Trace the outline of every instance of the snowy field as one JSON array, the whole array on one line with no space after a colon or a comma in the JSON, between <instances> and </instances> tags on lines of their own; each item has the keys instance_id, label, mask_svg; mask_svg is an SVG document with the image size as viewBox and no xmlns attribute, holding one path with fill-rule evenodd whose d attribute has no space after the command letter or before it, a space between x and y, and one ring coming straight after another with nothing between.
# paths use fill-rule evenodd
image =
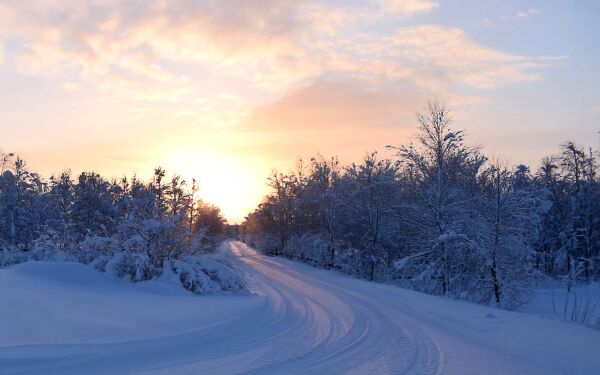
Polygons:
<instances>
[{"instance_id":1,"label":"snowy field","mask_svg":"<svg viewBox=\"0 0 600 375\"><path fill-rule=\"evenodd\" d=\"M422 294L387 285L376 284L281 259L262 256L239 242L230 242L224 255L250 275L255 295L192 295L176 283L153 281L135 284L114 280L82 264L29 262L0 271L0 374L281 374L292 373L335 374L339 373L382 374L600 374L600 331L531 314L514 313Z\"/></svg>"}]
</instances>

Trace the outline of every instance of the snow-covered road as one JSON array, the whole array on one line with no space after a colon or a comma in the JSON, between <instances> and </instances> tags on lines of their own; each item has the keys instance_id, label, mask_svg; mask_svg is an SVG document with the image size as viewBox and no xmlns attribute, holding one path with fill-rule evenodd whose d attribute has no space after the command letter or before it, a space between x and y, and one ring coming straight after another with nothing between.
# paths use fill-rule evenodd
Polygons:
<instances>
[{"instance_id":1,"label":"snow-covered road","mask_svg":"<svg viewBox=\"0 0 600 375\"><path fill-rule=\"evenodd\" d=\"M265 337L261 339L265 352L250 365L249 370L254 370L258 373L268 369L274 373L322 373L326 374L345 373L372 374L401 373L435 374L440 373L443 366L443 353L434 337L409 318L404 318L400 313L363 290L341 286L327 276L337 276L331 273L317 272L307 267L283 260L264 257L240 243L231 243L232 250L259 284L260 290L267 295L269 306L265 321L260 323Z\"/></svg>"},{"instance_id":2,"label":"snow-covered road","mask_svg":"<svg viewBox=\"0 0 600 375\"><path fill-rule=\"evenodd\" d=\"M0 274L0 297L14 308L0 308L0 373L80 373L247 374L522 374L600 374L600 333L589 328L523 314L513 313L421 294L391 286L366 282L283 259L264 257L240 242L229 242L226 255L249 274L261 296L224 296L202 297L151 292L137 286L127 286L95 276L82 287L70 289L59 282L44 281L44 285L33 288L23 284L28 274ZM65 293L66 316L56 316L63 307L49 302L37 315L26 312L17 317L24 307L35 309L37 294ZM37 333L39 329L11 326L6 322L27 325L46 319L47 312L51 320L39 326L65 327L61 330ZM18 284L20 297L11 299L2 282ZM77 293L86 293L88 300L79 301ZM92 301L98 304L97 309L87 306Z\"/></svg>"}]
</instances>

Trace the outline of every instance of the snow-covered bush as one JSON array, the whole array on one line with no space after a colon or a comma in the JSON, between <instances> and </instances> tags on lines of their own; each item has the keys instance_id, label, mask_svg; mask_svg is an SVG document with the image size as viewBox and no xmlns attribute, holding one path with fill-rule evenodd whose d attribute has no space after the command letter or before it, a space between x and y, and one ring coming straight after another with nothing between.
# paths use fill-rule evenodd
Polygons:
<instances>
[{"instance_id":1,"label":"snow-covered bush","mask_svg":"<svg viewBox=\"0 0 600 375\"><path fill-rule=\"evenodd\" d=\"M326 265L332 244L328 239L319 234L305 234L298 236L292 236L285 246L283 250L282 254L292 259L299 259L305 262L315 265Z\"/></svg>"},{"instance_id":2,"label":"snow-covered bush","mask_svg":"<svg viewBox=\"0 0 600 375\"><path fill-rule=\"evenodd\" d=\"M29 256L28 253L20 251L14 250L10 250L7 248L3 248L0 252L0 267L6 267L22 263L28 260Z\"/></svg>"},{"instance_id":3,"label":"snow-covered bush","mask_svg":"<svg viewBox=\"0 0 600 375\"><path fill-rule=\"evenodd\" d=\"M366 252L356 248L348 247L343 247L338 245L335 249L334 268L335 269L347 274L363 278L367 278L368 265L370 261L369 256Z\"/></svg>"},{"instance_id":4,"label":"snow-covered bush","mask_svg":"<svg viewBox=\"0 0 600 375\"><path fill-rule=\"evenodd\" d=\"M169 277L169 271L178 278L184 288L196 294L222 292L248 292L248 287L243 276L242 271L220 259L218 260L208 256L202 257L186 257L180 260L171 260L166 266L165 277Z\"/></svg>"},{"instance_id":5,"label":"snow-covered bush","mask_svg":"<svg viewBox=\"0 0 600 375\"><path fill-rule=\"evenodd\" d=\"M110 257L114 254L122 252L121 244L119 240L113 237L107 237L93 236L91 237L87 237L82 241L78 250L75 255L80 262L87 264L98 258Z\"/></svg>"},{"instance_id":6,"label":"snow-covered bush","mask_svg":"<svg viewBox=\"0 0 600 375\"><path fill-rule=\"evenodd\" d=\"M75 257L62 251L54 249L42 248L43 249L34 248L33 250L25 251L14 249L9 249L5 248L0 250L0 268L7 267L29 261L76 261Z\"/></svg>"},{"instance_id":7,"label":"snow-covered bush","mask_svg":"<svg viewBox=\"0 0 600 375\"><path fill-rule=\"evenodd\" d=\"M242 234L240 239L252 247L260 251L265 254L274 254L279 252L278 247L280 246L280 242L276 235L266 232L265 233L247 234Z\"/></svg>"},{"instance_id":8,"label":"snow-covered bush","mask_svg":"<svg viewBox=\"0 0 600 375\"><path fill-rule=\"evenodd\" d=\"M161 275L162 269L154 266L146 255L142 253L137 253L117 252L111 255L98 257L90 263L98 270L107 273L116 279L127 279L134 282L149 280Z\"/></svg>"}]
</instances>

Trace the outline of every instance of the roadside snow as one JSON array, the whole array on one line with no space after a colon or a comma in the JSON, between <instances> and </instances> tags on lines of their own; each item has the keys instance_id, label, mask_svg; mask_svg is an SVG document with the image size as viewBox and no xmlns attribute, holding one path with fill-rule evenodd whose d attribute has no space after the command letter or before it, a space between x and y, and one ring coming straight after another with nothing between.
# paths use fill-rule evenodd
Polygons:
<instances>
[{"instance_id":1,"label":"roadside snow","mask_svg":"<svg viewBox=\"0 0 600 375\"><path fill-rule=\"evenodd\" d=\"M579 324L583 324L600 329L600 283L582 284L573 285L571 292L567 292L566 283L552 280L539 285L534 291L532 300L528 303L518 308L518 311L546 318L562 320Z\"/></svg>"},{"instance_id":2,"label":"roadside snow","mask_svg":"<svg viewBox=\"0 0 600 375\"><path fill-rule=\"evenodd\" d=\"M119 252L112 254L98 256L94 258L79 257L65 252L51 249L52 250L37 250L24 252L0 250L0 269L28 262L76 262L89 265L115 279L125 279L136 282L160 279L166 282L177 283L184 288L196 294L215 293L228 293L245 294L249 293L246 278L242 271L236 266L219 255L206 254L201 256L189 256L176 260L166 260L162 269L151 265L147 256L142 253L127 253Z\"/></svg>"},{"instance_id":3,"label":"roadside snow","mask_svg":"<svg viewBox=\"0 0 600 375\"><path fill-rule=\"evenodd\" d=\"M178 280L154 280L136 283L111 279L110 275L96 271L91 266L70 262L35 262L31 261L0 270L0 347L12 347L22 345L68 343L96 343L138 340L168 334L173 335L221 323L255 308L261 301L243 296L224 296L214 295L199 297L183 289ZM3 364L0 359L0 373Z\"/></svg>"}]
</instances>

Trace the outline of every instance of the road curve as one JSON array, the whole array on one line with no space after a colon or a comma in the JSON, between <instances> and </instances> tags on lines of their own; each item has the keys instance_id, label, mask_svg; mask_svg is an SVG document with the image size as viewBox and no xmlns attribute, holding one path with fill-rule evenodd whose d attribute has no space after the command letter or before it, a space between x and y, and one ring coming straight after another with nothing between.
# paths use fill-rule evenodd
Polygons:
<instances>
[{"instance_id":1,"label":"road curve","mask_svg":"<svg viewBox=\"0 0 600 375\"><path fill-rule=\"evenodd\" d=\"M204 297L188 296L181 307L191 306L190 299L204 303L196 306L192 313L201 316L203 306L225 306L225 301L239 302L236 308L223 309L223 314L216 319L185 322L187 330L143 338L105 342L92 342L32 344L0 347L0 372L8 374L325 374L536 374L597 373L600 362L593 352L600 344L600 334L588 328L426 295L391 286L364 281L279 258L265 257L241 242L229 241L222 255L241 268L249 277L259 296L198 300ZM575 355L586 360L569 361ZM170 301L158 298L156 304Z\"/></svg>"}]
</instances>

